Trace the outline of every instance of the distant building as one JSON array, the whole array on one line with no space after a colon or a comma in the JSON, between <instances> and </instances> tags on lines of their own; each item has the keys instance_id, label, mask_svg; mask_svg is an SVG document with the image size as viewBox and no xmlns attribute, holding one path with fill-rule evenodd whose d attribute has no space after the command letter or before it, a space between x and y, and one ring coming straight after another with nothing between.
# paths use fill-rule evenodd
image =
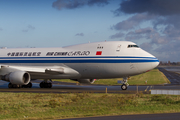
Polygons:
<instances>
[{"instance_id":1,"label":"distant building","mask_svg":"<svg viewBox=\"0 0 180 120\"><path fill-rule=\"evenodd\" d=\"M173 62L167 61L169 62L161 61L160 60L159 66L180 66L180 62Z\"/></svg>"},{"instance_id":2,"label":"distant building","mask_svg":"<svg viewBox=\"0 0 180 120\"><path fill-rule=\"evenodd\" d=\"M168 61L168 65L171 65L171 63L172 62Z\"/></svg>"}]
</instances>

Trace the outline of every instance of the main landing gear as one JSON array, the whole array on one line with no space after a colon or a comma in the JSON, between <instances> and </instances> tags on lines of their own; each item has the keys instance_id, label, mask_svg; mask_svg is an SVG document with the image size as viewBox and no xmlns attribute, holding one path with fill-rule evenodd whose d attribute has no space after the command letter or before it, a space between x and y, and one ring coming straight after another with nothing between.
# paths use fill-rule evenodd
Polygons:
<instances>
[{"instance_id":1,"label":"main landing gear","mask_svg":"<svg viewBox=\"0 0 180 120\"><path fill-rule=\"evenodd\" d=\"M30 82L26 85L22 85L23 88L32 88L32 83Z\"/></svg>"},{"instance_id":2,"label":"main landing gear","mask_svg":"<svg viewBox=\"0 0 180 120\"><path fill-rule=\"evenodd\" d=\"M19 85L10 83L8 84L8 88L32 88L32 83L30 82L26 85Z\"/></svg>"},{"instance_id":3,"label":"main landing gear","mask_svg":"<svg viewBox=\"0 0 180 120\"><path fill-rule=\"evenodd\" d=\"M8 84L8 88L21 88L23 86L19 85L10 83Z\"/></svg>"},{"instance_id":4,"label":"main landing gear","mask_svg":"<svg viewBox=\"0 0 180 120\"><path fill-rule=\"evenodd\" d=\"M128 81L128 77L124 77L123 80L121 87L122 90L126 90L129 85L127 82Z\"/></svg>"},{"instance_id":5,"label":"main landing gear","mask_svg":"<svg viewBox=\"0 0 180 120\"><path fill-rule=\"evenodd\" d=\"M39 84L40 88L52 88L52 82L51 84L52 80L50 79L51 82L48 82L48 80L45 80Z\"/></svg>"}]
</instances>

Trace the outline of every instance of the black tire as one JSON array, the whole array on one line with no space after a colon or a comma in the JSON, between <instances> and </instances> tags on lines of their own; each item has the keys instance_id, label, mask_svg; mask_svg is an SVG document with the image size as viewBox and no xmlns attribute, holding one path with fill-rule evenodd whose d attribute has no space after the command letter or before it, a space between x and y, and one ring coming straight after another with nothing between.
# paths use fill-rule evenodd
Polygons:
<instances>
[{"instance_id":1,"label":"black tire","mask_svg":"<svg viewBox=\"0 0 180 120\"><path fill-rule=\"evenodd\" d=\"M44 83L44 88L48 88L48 83Z\"/></svg>"},{"instance_id":2,"label":"black tire","mask_svg":"<svg viewBox=\"0 0 180 120\"><path fill-rule=\"evenodd\" d=\"M24 88L28 88L28 86L27 85L23 85Z\"/></svg>"},{"instance_id":3,"label":"black tire","mask_svg":"<svg viewBox=\"0 0 180 120\"><path fill-rule=\"evenodd\" d=\"M12 84L12 88L18 88L18 85L14 84Z\"/></svg>"},{"instance_id":4,"label":"black tire","mask_svg":"<svg viewBox=\"0 0 180 120\"><path fill-rule=\"evenodd\" d=\"M48 83L42 82L39 84L40 88L52 88L52 83Z\"/></svg>"},{"instance_id":5,"label":"black tire","mask_svg":"<svg viewBox=\"0 0 180 120\"><path fill-rule=\"evenodd\" d=\"M52 83L47 83L48 87L46 88L52 88Z\"/></svg>"},{"instance_id":6,"label":"black tire","mask_svg":"<svg viewBox=\"0 0 180 120\"><path fill-rule=\"evenodd\" d=\"M8 88L12 88L12 83L9 83L8 86Z\"/></svg>"},{"instance_id":7,"label":"black tire","mask_svg":"<svg viewBox=\"0 0 180 120\"><path fill-rule=\"evenodd\" d=\"M40 88L44 88L45 86L44 87L44 82L42 82L39 84Z\"/></svg>"},{"instance_id":8,"label":"black tire","mask_svg":"<svg viewBox=\"0 0 180 120\"><path fill-rule=\"evenodd\" d=\"M124 90L128 89L127 88L127 86L128 85L125 84L121 85L121 89Z\"/></svg>"},{"instance_id":9,"label":"black tire","mask_svg":"<svg viewBox=\"0 0 180 120\"><path fill-rule=\"evenodd\" d=\"M28 88L32 88L32 83L30 81L27 85Z\"/></svg>"}]
</instances>

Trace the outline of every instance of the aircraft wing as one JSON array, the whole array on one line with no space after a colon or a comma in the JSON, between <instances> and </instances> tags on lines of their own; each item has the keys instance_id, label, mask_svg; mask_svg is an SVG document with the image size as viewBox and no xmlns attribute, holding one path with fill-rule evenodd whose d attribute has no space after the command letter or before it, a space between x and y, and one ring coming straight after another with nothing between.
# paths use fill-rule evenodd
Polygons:
<instances>
[{"instance_id":1,"label":"aircraft wing","mask_svg":"<svg viewBox=\"0 0 180 120\"><path fill-rule=\"evenodd\" d=\"M0 71L0 75L2 80L8 81L14 84L22 84L30 82L31 79L61 79L72 78L72 79L76 78L81 75L75 70L71 68L62 66L11 66L1 65ZM26 80L27 79L29 80Z\"/></svg>"},{"instance_id":2,"label":"aircraft wing","mask_svg":"<svg viewBox=\"0 0 180 120\"><path fill-rule=\"evenodd\" d=\"M13 72L17 70L18 71L25 71L31 73L45 73L52 74L50 73L54 74L53 73L61 74L65 73L64 68L65 67L55 66L50 66L46 67L42 66L3 66L2 64L1 68L1 72L7 74L10 72Z\"/></svg>"}]
</instances>

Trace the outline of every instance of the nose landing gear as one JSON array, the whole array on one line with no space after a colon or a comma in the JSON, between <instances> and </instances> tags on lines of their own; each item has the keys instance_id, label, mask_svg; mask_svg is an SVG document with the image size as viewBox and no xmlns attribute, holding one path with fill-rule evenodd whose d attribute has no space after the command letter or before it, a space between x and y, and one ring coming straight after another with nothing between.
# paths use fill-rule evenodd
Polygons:
<instances>
[{"instance_id":1,"label":"nose landing gear","mask_svg":"<svg viewBox=\"0 0 180 120\"><path fill-rule=\"evenodd\" d=\"M128 81L128 77L124 77L123 80L121 87L122 90L126 90L129 85L127 82Z\"/></svg>"}]
</instances>

